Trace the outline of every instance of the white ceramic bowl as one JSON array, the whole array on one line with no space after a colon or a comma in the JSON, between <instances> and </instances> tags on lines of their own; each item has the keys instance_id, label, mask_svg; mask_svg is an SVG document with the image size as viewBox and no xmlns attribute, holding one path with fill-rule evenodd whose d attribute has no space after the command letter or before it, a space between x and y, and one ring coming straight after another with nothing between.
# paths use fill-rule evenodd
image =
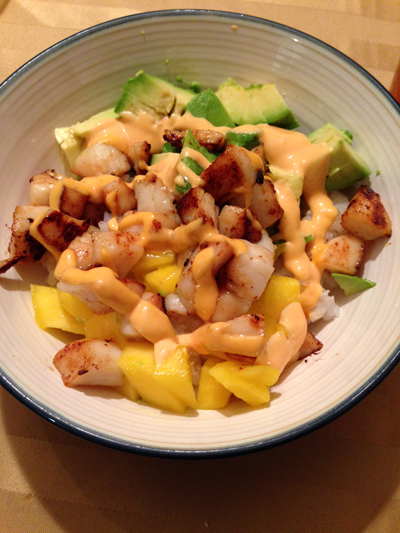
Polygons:
<instances>
[{"instance_id":1,"label":"white ceramic bowl","mask_svg":"<svg viewBox=\"0 0 400 533\"><path fill-rule=\"evenodd\" d=\"M302 125L300 130L307 133L328 121L355 132L354 145L371 166L373 188L380 193L394 223L393 236L388 243L377 244L365 268L364 276L377 282L377 287L342 304L341 317L325 327L318 335L325 347L322 354L296 366L275 389L270 407L252 410L232 406L220 412L200 411L197 415L176 416L123 399L112 393L84 392L64 387L51 359L63 342L38 329L34 323L28 284L38 279L38 270L26 268L11 271L1 278L0 363L1 383L14 395L35 411L59 426L96 442L116 448L140 453L189 457L226 455L256 450L281 443L302 435L333 419L351 407L387 375L399 359L400 303L400 228L398 210L400 203L400 109L380 84L355 63L337 51L306 35L275 23L235 14L189 10L150 13L114 20L84 31L55 45L23 66L0 86L0 123L2 142L0 156L1 206L0 244L5 256L14 206L27 201L29 176L49 168L62 169L53 134L54 127L72 124L114 104L125 81L141 69L173 81L180 73L186 80L198 80L203 87L215 87L228 76L243 84L275 81ZM378 168L382 174L375 179Z\"/></svg>"}]
</instances>

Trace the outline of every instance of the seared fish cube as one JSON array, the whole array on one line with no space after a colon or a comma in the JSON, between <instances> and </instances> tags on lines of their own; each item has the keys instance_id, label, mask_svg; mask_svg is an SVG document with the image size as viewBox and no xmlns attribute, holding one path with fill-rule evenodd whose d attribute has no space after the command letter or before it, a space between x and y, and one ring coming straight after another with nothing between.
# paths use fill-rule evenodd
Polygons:
<instances>
[{"instance_id":1,"label":"seared fish cube","mask_svg":"<svg viewBox=\"0 0 400 533\"><path fill-rule=\"evenodd\" d=\"M36 230L40 237L40 239L59 252L63 252L71 243L75 238L84 234L91 224L89 220L84 221L74 218L55 210L48 210L48 213L39 222L36 228Z\"/></svg>"},{"instance_id":2,"label":"seared fish cube","mask_svg":"<svg viewBox=\"0 0 400 533\"><path fill-rule=\"evenodd\" d=\"M323 256L323 262L326 270L332 273L341 273L349 275L355 275L360 267L362 260L365 246L365 242L361 239L353 235L347 234L336 237L327 243Z\"/></svg>"},{"instance_id":3,"label":"seared fish cube","mask_svg":"<svg viewBox=\"0 0 400 533\"><path fill-rule=\"evenodd\" d=\"M240 194L247 196L251 194L251 187L257 182L264 182L264 168L261 158L245 149L230 144L227 149L206 169L202 172L201 177L205 180L204 190L209 193L214 197L216 204L220 206Z\"/></svg>"},{"instance_id":4,"label":"seared fish cube","mask_svg":"<svg viewBox=\"0 0 400 533\"><path fill-rule=\"evenodd\" d=\"M350 233L366 241L373 240L382 237L390 237L392 233L392 223L381 201L380 196L371 189L362 185L353 198L341 219L342 226Z\"/></svg>"},{"instance_id":5,"label":"seared fish cube","mask_svg":"<svg viewBox=\"0 0 400 533\"><path fill-rule=\"evenodd\" d=\"M228 205L225 205L222 209L219 216L219 230L221 234L233 239L245 239L255 244L261 240L262 232L262 228L257 219L253 215L250 210L240 207Z\"/></svg>"},{"instance_id":6,"label":"seared fish cube","mask_svg":"<svg viewBox=\"0 0 400 533\"><path fill-rule=\"evenodd\" d=\"M38 261L43 256L45 249L42 245L30 235L30 227L34 220L49 209L45 206L17 206L13 215L13 223L11 227L12 234L9 245L10 258L0 262L0 274L4 273L13 266L18 263L28 263Z\"/></svg>"},{"instance_id":7,"label":"seared fish cube","mask_svg":"<svg viewBox=\"0 0 400 533\"><path fill-rule=\"evenodd\" d=\"M210 222L215 226L217 226L218 219L216 213L215 199L201 188L196 187L190 189L180 200L177 205L177 210L183 224L187 224L199 218L203 218L204 223Z\"/></svg>"}]
</instances>

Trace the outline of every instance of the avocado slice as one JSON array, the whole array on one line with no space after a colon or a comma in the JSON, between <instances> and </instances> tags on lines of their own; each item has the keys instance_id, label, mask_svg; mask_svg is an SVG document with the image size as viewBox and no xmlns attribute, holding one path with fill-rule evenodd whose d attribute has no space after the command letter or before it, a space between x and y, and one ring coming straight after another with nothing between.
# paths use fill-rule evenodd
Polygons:
<instances>
[{"instance_id":1,"label":"avocado slice","mask_svg":"<svg viewBox=\"0 0 400 533\"><path fill-rule=\"evenodd\" d=\"M234 129L235 124L220 100L211 89L206 89L192 98L186 106L186 111L191 113L194 117L207 119L212 125L219 127L223 125Z\"/></svg>"},{"instance_id":2,"label":"avocado slice","mask_svg":"<svg viewBox=\"0 0 400 533\"><path fill-rule=\"evenodd\" d=\"M293 172L287 171L275 166L271 165L269 167L269 176L273 182L280 180L285 181L289 185L293 192L297 200L299 201L302 194L304 178L304 176L300 174Z\"/></svg>"},{"instance_id":3,"label":"avocado slice","mask_svg":"<svg viewBox=\"0 0 400 533\"><path fill-rule=\"evenodd\" d=\"M162 153L154 154L151 156L150 165L150 166L154 165L165 159L167 157L169 157L172 152L166 152Z\"/></svg>"},{"instance_id":4,"label":"avocado slice","mask_svg":"<svg viewBox=\"0 0 400 533\"><path fill-rule=\"evenodd\" d=\"M260 144L259 133L257 132L246 133L230 131L225 134L225 138L228 145L235 145L239 147L243 147L248 150L251 150Z\"/></svg>"},{"instance_id":5,"label":"avocado slice","mask_svg":"<svg viewBox=\"0 0 400 533\"><path fill-rule=\"evenodd\" d=\"M340 130L334 126L330 123L326 123L325 125L307 135L307 138L313 143L319 143L318 139L325 136L329 139L335 135L344 140L350 144L352 143L353 135L347 130Z\"/></svg>"},{"instance_id":6,"label":"avocado slice","mask_svg":"<svg viewBox=\"0 0 400 533\"><path fill-rule=\"evenodd\" d=\"M339 286L339 287L343 289L346 296L350 296L357 293L373 287L377 284L366 279L339 273L332 273L332 277L335 279Z\"/></svg>"},{"instance_id":7,"label":"avocado slice","mask_svg":"<svg viewBox=\"0 0 400 533\"><path fill-rule=\"evenodd\" d=\"M72 173L72 167L75 161L81 152L84 139L72 133L71 127L64 127L62 128L55 128L55 134L56 140L59 145L61 152L61 156L64 168L65 173L75 178L79 177Z\"/></svg>"},{"instance_id":8,"label":"avocado slice","mask_svg":"<svg viewBox=\"0 0 400 533\"><path fill-rule=\"evenodd\" d=\"M174 107L172 111L175 115L176 114L182 115L184 112L186 107L190 100L194 97L196 93L192 90L173 86L175 90L176 98Z\"/></svg>"},{"instance_id":9,"label":"avocado slice","mask_svg":"<svg viewBox=\"0 0 400 533\"><path fill-rule=\"evenodd\" d=\"M173 113L182 114L187 103L192 99L195 94L192 90L188 89L179 88L164 80L155 76L147 74L143 71L139 71L135 77L129 79L123 88L123 93L116 105L114 110L117 114L126 111L136 114L142 110L148 112L157 120Z\"/></svg>"},{"instance_id":10,"label":"avocado slice","mask_svg":"<svg viewBox=\"0 0 400 533\"><path fill-rule=\"evenodd\" d=\"M369 167L363 158L355 151L351 145L351 136L344 130L340 130L331 124L328 123L308 135L308 139L314 144L325 143L332 147L333 151L325 186L328 192L340 190L368 177L371 172Z\"/></svg>"},{"instance_id":11,"label":"avocado slice","mask_svg":"<svg viewBox=\"0 0 400 533\"><path fill-rule=\"evenodd\" d=\"M82 138L86 138L89 132L97 126L104 120L113 118L117 118L120 116L112 108L107 110L99 113L92 116L88 119L82 122L79 122L74 125L70 127L71 133L77 136Z\"/></svg>"},{"instance_id":12,"label":"avocado slice","mask_svg":"<svg viewBox=\"0 0 400 533\"><path fill-rule=\"evenodd\" d=\"M288 129L293 129L299 126L298 122L273 83L267 84L252 85L246 89L237 83L233 79L229 78L219 86L215 94L216 94L234 121L237 125L265 123Z\"/></svg>"}]
</instances>

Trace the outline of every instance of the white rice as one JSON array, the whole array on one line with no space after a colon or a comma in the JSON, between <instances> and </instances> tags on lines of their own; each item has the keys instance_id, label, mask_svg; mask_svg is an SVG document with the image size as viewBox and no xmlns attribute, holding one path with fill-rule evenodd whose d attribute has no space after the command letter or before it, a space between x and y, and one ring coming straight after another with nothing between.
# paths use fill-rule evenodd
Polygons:
<instances>
[{"instance_id":1,"label":"white rice","mask_svg":"<svg viewBox=\"0 0 400 533\"><path fill-rule=\"evenodd\" d=\"M348 198L343 194L337 191L335 191L329 194L331 200L338 211L339 212L333 223L325 234L326 242L340 235L347 233L344 229L341 224L341 216L346 210L348 206L349 202Z\"/></svg>"},{"instance_id":2,"label":"white rice","mask_svg":"<svg viewBox=\"0 0 400 533\"><path fill-rule=\"evenodd\" d=\"M113 217L111 213L106 210L103 217L103 220L98 223L98 228L99 226L100 231L109 231L108 225L109 219L110 221Z\"/></svg>"},{"instance_id":3,"label":"white rice","mask_svg":"<svg viewBox=\"0 0 400 533\"><path fill-rule=\"evenodd\" d=\"M340 308L335 302L334 297L330 295L329 290L324 289L319 300L317 304L310 313L309 320L310 322L314 322L321 319L328 321L338 317L340 313Z\"/></svg>"}]
</instances>

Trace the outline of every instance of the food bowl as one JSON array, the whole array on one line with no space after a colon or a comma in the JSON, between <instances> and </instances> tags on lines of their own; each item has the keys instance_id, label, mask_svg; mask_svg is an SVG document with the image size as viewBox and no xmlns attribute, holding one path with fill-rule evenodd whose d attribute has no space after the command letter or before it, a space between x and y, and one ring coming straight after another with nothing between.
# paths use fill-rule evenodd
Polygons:
<instances>
[{"instance_id":1,"label":"food bowl","mask_svg":"<svg viewBox=\"0 0 400 533\"><path fill-rule=\"evenodd\" d=\"M276 23L238 14L208 11L185 10L146 13L113 20L81 32L55 45L27 63L6 80L0 87L0 123L3 131L0 158L2 198L0 241L5 256L14 206L27 202L29 177L48 168L63 169L54 137L54 128L73 124L115 104L127 79L141 69L173 82L178 74L188 81L197 80L202 88L215 87L229 76L241 84L274 82L300 122L300 131L307 133L328 122L355 133L354 146L370 166L372 187L380 194L393 222L393 238L373 246L362 276L376 282L376 287L360 295L345 299L341 306L341 316L325 326L317 335L324 345L323 351L293 366L273 389L271 404L266 407L251 409L237 402L220 411L200 411L181 416L168 413L123 398L114 392L65 388L52 363L53 356L66 340L41 331L34 322L28 284L40 280L40 270L29 265L11 270L0 279L0 382L12 394L37 413L62 428L95 442L121 450L157 456L194 457L224 456L254 451L277 445L308 433L339 416L370 392L390 371L400 359L399 333L400 329L400 228L398 210L400 203L400 114L398 105L374 78L343 54L310 36Z\"/></svg>"}]
</instances>

